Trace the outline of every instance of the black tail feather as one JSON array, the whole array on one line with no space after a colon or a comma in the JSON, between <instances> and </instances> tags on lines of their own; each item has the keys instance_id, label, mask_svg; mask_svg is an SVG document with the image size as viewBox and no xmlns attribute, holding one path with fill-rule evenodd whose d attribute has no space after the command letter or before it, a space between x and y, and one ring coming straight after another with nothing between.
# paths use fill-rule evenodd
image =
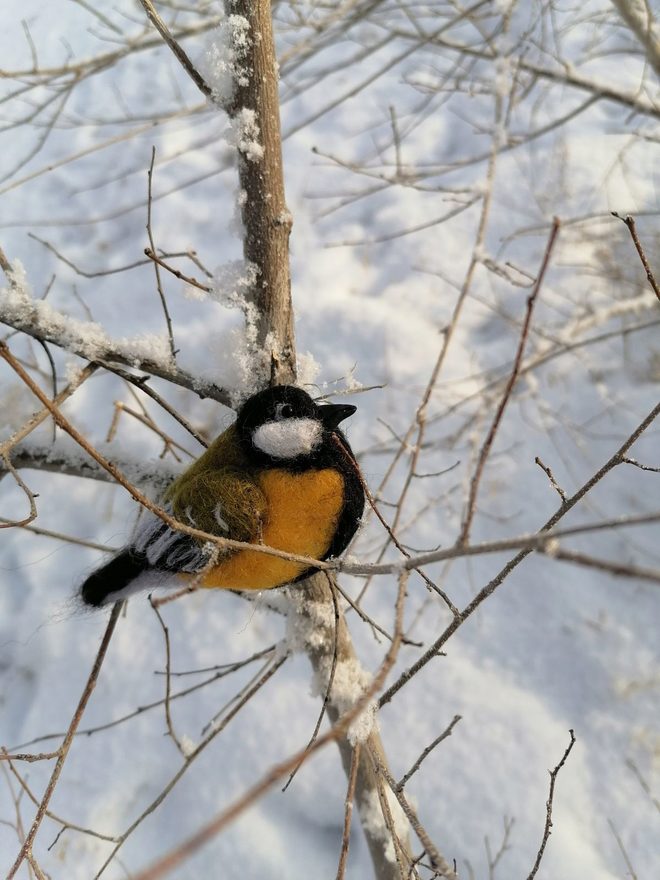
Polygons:
<instances>
[{"instance_id":1,"label":"black tail feather","mask_svg":"<svg viewBox=\"0 0 660 880\"><path fill-rule=\"evenodd\" d=\"M81 586L81 595L84 602L88 605L99 608L110 594L120 591L126 587L140 574L150 567L145 555L128 549L122 551L107 563L92 573Z\"/></svg>"}]
</instances>

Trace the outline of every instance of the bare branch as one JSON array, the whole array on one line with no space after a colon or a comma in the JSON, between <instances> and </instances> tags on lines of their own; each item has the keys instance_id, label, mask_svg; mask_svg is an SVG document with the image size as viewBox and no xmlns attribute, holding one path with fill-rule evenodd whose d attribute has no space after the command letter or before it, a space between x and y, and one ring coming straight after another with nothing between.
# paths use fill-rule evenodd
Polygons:
<instances>
[{"instance_id":1,"label":"bare branch","mask_svg":"<svg viewBox=\"0 0 660 880\"><path fill-rule=\"evenodd\" d=\"M213 91L199 73L186 53L177 40L171 33L155 8L151 0L139 0L148 17L166 44L167 44L190 77L201 92L209 99L214 99Z\"/></svg>"},{"instance_id":2,"label":"bare branch","mask_svg":"<svg viewBox=\"0 0 660 880\"><path fill-rule=\"evenodd\" d=\"M576 741L573 729L570 730L570 742L557 766L550 773L550 784L549 795L546 807L546 820L542 839L533 868L526 880L533 880L539 868L552 828L552 811L555 788L557 776L564 765Z\"/></svg>"},{"instance_id":3,"label":"bare branch","mask_svg":"<svg viewBox=\"0 0 660 880\"><path fill-rule=\"evenodd\" d=\"M645 580L660 585L660 569L654 570L631 564L596 558L587 554L550 545L546 549L547 555L553 559L603 571L615 576Z\"/></svg>"},{"instance_id":4,"label":"bare branch","mask_svg":"<svg viewBox=\"0 0 660 880\"><path fill-rule=\"evenodd\" d=\"M524 350L531 323L533 309L543 282L560 226L560 221L555 217L535 287L527 300L526 313L522 326L517 350L510 375L494 417L479 454L477 462L471 482L466 511L459 537L457 541L459 545L467 542L476 507L476 499L484 467L490 451L492 444L518 376Z\"/></svg>"},{"instance_id":5,"label":"bare branch","mask_svg":"<svg viewBox=\"0 0 660 880\"><path fill-rule=\"evenodd\" d=\"M416 675L419 670L436 657L444 645L459 627L499 586L518 565L532 552L532 548L525 548L509 561L491 581L483 587L470 603L464 608L459 617L453 619L441 635L421 657L399 677L399 679L381 696L381 705L390 701L394 695L399 690ZM660 413L660 404L657 404L607 462L569 498L541 528L539 534L550 531L563 517L570 510L619 463L624 455Z\"/></svg>"},{"instance_id":6,"label":"bare branch","mask_svg":"<svg viewBox=\"0 0 660 880\"><path fill-rule=\"evenodd\" d=\"M385 766L379 762L378 757L372 755L372 760L376 763L377 772L384 777L398 802L430 859L433 870L448 880L458 880L458 876L435 845L420 822L415 810L403 793L402 789L398 785Z\"/></svg>"},{"instance_id":7,"label":"bare branch","mask_svg":"<svg viewBox=\"0 0 660 880\"><path fill-rule=\"evenodd\" d=\"M545 465L537 455L534 460L537 465L542 469L547 476L553 488L559 495L563 503L565 503L567 499L566 493L558 484L549 466Z\"/></svg>"},{"instance_id":8,"label":"bare branch","mask_svg":"<svg viewBox=\"0 0 660 880\"><path fill-rule=\"evenodd\" d=\"M175 362L177 353L174 341L172 323L164 293L162 287L158 262L153 262L157 288L166 323L168 334L168 338L172 362ZM155 146L152 146L151 162L148 171L147 221L146 225L151 251L155 254L156 248L152 228L152 195L153 173L156 151Z\"/></svg>"},{"instance_id":9,"label":"bare branch","mask_svg":"<svg viewBox=\"0 0 660 880\"><path fill-rule=\"evenodd\" d=\"M631 215L627 215L623 218L617 212L612 212L613 216L617 217L623 221L628 229L645 271L648 280L657 298L660 300L660 287L657 282L651 269L643 249L637 233L635 221Z\"/></svg>"},{"instance_id":10,"label":"bare branch","mask_svg":"<svg viewBox=\"0 0 660 880\"><path fill-rule=\"evenodd\" d=\"M99 339L99 326L90 322L74 322L67 316L51 309L47 321L43 318L36 303L29 304L24 302L19 310L7 305L0 309L0 321L36 339L52 343L63 349L102 366L119 364L142 370L193 391L201 397L210 397L227 406L231 406L228 392L211 383L201 382L189 373L163 361L154 359L150 351L137 340L121 343L102 334ZM95 341L91 349L89 343L90 334Z\"/></svg>"},{"instance_id":11,"label":"bare branch","mask_svg":"<svg viewBox=\"0 0 660 880\"><path fill-rule=\"evenodd\" d=\"M401 779L396 785L397 790L402 790L410 779L417 771L420 767L422 763L437 746L451 735L456 724L461 720L462 716L456 714L449 725L430 745L426 747L407 773Z\"/></svg>"},{"instance_id":12,"label":"bare branch","mask_svg":"<svg viewBox=\"0 0 660 880\"><path fill-rule=\"evenodd\" d=\"M175 732L172 720L170 707L171 697L171 649L169 631L158 608L150 597L151 606L155 612L163 633L165 646L165 692L164 705L165 715L168 732L176 747L180 753L185 758L186 754L181 742Z\"/></svg>"},{"instance_id":13,"label":"bare branch","mask_svg":"<svg viewBox=\"0 0 660 880\"><path fill-rule=\"evenodd\" d=\"M350 833L354 799L360 755L361 745L358 741L353 748L353 752L350 766L348 786L345 801L345 808L344 823L342 835L342 844L336 878L336 880L344 880L346 866L348 855L350 840Z\"/></svg>"},{"instance_id":14,"label":"bare branch","mask_svg":"<svg viewBox=\"0 0 660 880\"><path fill-rule=\"evenodd\" d=\"M18 855L7 876L7 880L13 878L26 857L31 854L32 845L47 809L51 798L60 776L75 734L97 681L108 647L116 626L123 603L116 603L113 608L92 669L64 740L60 748L58 759L36 814L35 818Z\"/></svg>"}]
</instances>

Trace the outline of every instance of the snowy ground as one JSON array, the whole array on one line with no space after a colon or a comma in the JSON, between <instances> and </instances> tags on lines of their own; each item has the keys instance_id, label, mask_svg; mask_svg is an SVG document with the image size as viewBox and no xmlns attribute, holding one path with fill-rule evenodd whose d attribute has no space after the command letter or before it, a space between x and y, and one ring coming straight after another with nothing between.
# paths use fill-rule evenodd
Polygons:
<instances>
[{"instance_id":1,"label":"snowy ground","mask_svg":"<svg viewBox=\"0 0 660 880\"><path fill-rule=\"evenodd\" d=\"M578 742L558 780L553 831L539 878L613 880L631 876L611 828L615 827L639 879L659 876L660 816L629 765L632 760L656 797L660 786L658 586L535 556L526 560L447 644L446 655L427 666L382 712L379 724L394 775L398 778L458 713L463 719L409 785L421 819L462 877L489 877L486 841L497 852L506 818L515 820L496 877L527 878L541 838L549 779L574 730ZM347 431L372 488L378 486L420 402L470 258L480 209L478 202L448 223L390 239L391 234L422 225L455 206L456 197L396 185L323 216L343 198L372 183L318 156L313 147L349 163L391 152L389 105L406 121L421 98L405 81L432 76L442 60L420 51L352 98L286 140L287 201L294 216L292 266L298 348L319 364L318 384L349 376L380 388L350 398L359 408ZM89 319L78 296L112 337L165 332L151 266L95 280L82 279L26 233L45 238L84 270L114 267L139 260L146 242L144 200L152 142L156 153L154 223L157 246L176 252L193 246L211 268L241 256L230 226L236 185L220 118L201 114L173 121L12 188L0 182L0 244L9 258L22 260L36 297L58 273L47 302L79 320ZM482 255L536 274L553 217L594 219L564 228L535 315L529 356L545 352L557 338L570 343L653 319L659 305L646 288L626 230L608 211L637 212L639 231L659 275L657 146L658 118L599 101L562 129L500 156ZM560 500L533 459L540 456L569 495L594 474L657 403L660 372L656 326L575 349L524 374L505 417L483 479L472 540L494 540L535 530L554 512ZM12 750L67 728L105 625L105 614L84 614L72 598L81 579L102 558L98 551L11 529L0 533L0 744ZM414 481L403 516L405 542L417 551L452 545L458 533L473 464L500 394L483 395L487 379L507 374L529 290L479 267L431 404L421 472L447 474ZM103 877L126 878L183 839L309 738L319 710L305 657L293 657L187 771L170 796L131 836ZM305 766L284 795L277 788L174 874L178 878L331 878L336 874L346 782L333 746ZM182 765L159 706L112 728L76 739L50 808L58 817L109 836L123 832ZM127 130L115 118L175 106L181 90L191 105L199 100L168 52L145 52L80 86L42 152L14 174L14 180ZM212 593L165 606L174 670L197 669L244 659L285 636L283 617L232 594ZM164 696L162 631L145 598L136 598L121 620L81 728L102 726ZM38 500L38 526L118 547L130 533L137 507L124 491L109 485L30 470L22 472ZM206 379L242 388L240 312L186 296L185 286L173 280L167 287L180 366ZM65 37L77 58L109 48L88 31L90 17L80 5L11 0L0 44L3 70L31 66L20 19L28 19L42 66L61 62ZM489 152L492 103L463 96L461 104L433 105L423 124L410 128L401 146L405 162L421 166ZM147 429L125 416L113 442L104 446L116 399L132 403L119 379L99 373L75 394L65 411L108 454L157 466L161 445ZM621 464L561 525L657 511L659 475ZM38 861L54 880L91 880L104 862L110 843L67 829L49 851L61 826L47 818L34 849ZM603 558L658 568L658 524L577 538L566 545ZM178 734L197 744L208 721L256 671L254 665L171 704ZM290 131L387 59L379 55L337 71L283 105L283 130ZM507 561L509 554L430 566L428 572L461 608ZM428 646L450 619L414 578L406 612L409 637ZM159 381L154 385L199 428L213 436L231 421L231 412ZM8 870L18 851L11 776L0 775L0 874ZM34 403L2 368L0 441L33 412ZM396 585L391 578L376 578L364 602L369 614L390 629ZM11 172L33 141L34 131L3 130L2 174ZM363 665L375 670L385 650L351 614L349 619ZM578 103L574 93L553 92L534 114L532 129ZM370 860L356 822L346 877L370 877ZM616 86L635 90L642 74L641 60L626 54L617 64ZM361 560L375 560L383 533L371 523L350 551ZM658 468L658 428L650 427L629 455ZM25 495L3 479L0 516L23 516ZM453 187L484 187L484 161L449 175ZM52 764L20 765L31 791L40 797ZM148 409L181 444L198 455L195 441L151 403ZM407 458L385 490L385 500L396 501L405 477ZM571 34L572 49L594 36L589 20ZM398 672L411 664L423 649L407 645L399 657ZM596 59L588 73L608 80L608 62ZM192 57L203 57L206 37L186 43ZM35 808L22 796L21 821L29 827ZM323 56L327 65L350 51L346 44ZM364 581L344 577L344 586L356 596ZM57 738L29 745L34 751L56 748ZM49 443L48 425L32 437ZM48 364L37 346L33 354L42 369Z\"/></svg>"}]
</instances>

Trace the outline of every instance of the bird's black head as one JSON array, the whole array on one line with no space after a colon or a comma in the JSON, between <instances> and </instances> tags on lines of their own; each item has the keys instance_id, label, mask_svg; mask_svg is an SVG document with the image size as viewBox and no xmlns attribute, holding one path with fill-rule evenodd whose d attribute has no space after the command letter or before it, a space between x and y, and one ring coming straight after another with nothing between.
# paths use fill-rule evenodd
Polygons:
<instances>
[{"instance_id":1,"label":"bird's black head","mask_svg":"<svg viewBox=\"0 0 660 880\"><path fill-rule=\"evenodd\" d=\"M239 411L236 426L242 446L251 459L263 464L291 467L312 465L327 449L327 443L341 421L353 414L357 408L351 405L324 404L320 406L304 391L293 386L284 385L266 389L248 398Z\"/></svg>"}]
</instances>

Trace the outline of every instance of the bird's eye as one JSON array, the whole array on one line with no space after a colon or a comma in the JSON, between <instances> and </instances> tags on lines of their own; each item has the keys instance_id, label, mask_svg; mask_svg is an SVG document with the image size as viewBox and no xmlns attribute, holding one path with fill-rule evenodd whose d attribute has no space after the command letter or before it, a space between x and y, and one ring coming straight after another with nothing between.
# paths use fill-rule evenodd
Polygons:
<instances>
[{"instance_id":1,"label":"bird's eye","mask_svg":"<svg viewBox=\"0 0 660 880\"><path fill-rule=\"evenodd\" d=\"M278 403L275 408L275 420L278 421L285 419L290 418L294 416L294 412L293 408L290 404L282 403Z\"/></svg>"}]
</instances>

